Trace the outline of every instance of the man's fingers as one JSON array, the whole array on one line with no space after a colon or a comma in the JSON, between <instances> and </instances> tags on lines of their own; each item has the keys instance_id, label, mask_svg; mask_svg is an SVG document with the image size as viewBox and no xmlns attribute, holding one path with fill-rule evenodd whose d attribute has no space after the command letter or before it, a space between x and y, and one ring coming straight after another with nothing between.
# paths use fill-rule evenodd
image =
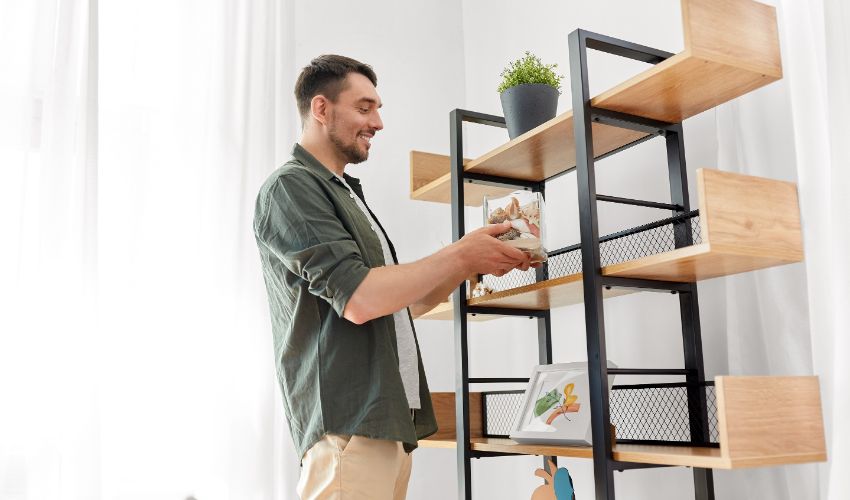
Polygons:
<instances>
[{"instance_id":1,"label":"man's fingers","mask_svg":"<svg viewBox=\"0 0 850 500\"><path fill-rule=\"evenodd\" d=\"M495 224L487 225L479 230L491 236L497 236L502 234L509 230L511 226L510 221L503 221L505 222Z\"/></svg>"}]
</instances>

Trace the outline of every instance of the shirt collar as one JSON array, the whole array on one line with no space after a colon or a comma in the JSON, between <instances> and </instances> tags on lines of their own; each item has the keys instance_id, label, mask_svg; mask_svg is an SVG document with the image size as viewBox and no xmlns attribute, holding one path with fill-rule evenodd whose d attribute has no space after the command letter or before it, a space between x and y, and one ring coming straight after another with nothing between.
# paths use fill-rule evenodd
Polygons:
<instances>
[{"instance_id":1,"label":"shirt collar","mask_svg":"<svg viewBox=\"0 0 850 500\"><path fill-rule=\"evenodd\" d=\"M312 170L326 180L332 180L336 179L335 173L325 166L309 152L298 143L294 143L291 153L292 156L304 165ZM344 172L342 177L353 187L360 188L360 183L359 179L351 176Z\"/></svg>"}]
</instances>

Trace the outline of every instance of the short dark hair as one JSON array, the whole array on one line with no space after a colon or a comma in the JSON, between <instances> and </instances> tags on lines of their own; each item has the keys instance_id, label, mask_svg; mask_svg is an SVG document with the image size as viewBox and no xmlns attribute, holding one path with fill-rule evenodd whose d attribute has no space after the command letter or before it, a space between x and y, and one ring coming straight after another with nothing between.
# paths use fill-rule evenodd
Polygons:
<instances>
[{"instance_id":1,"label":"short dark hair","mask_svg":"<svg viewBox=\"0 0 850 500\"><path fill-rule=\"evenodd\" d=\"M308 66L303 68L296 82L295 89L295 95L299 113L304 124L310 112L311 99L317 95L323 95L334 103L341 92L346 88L345 79L348 74L353 72L364 75L371 81L373 85L377 86L377 78L371 66L348 57L337 55L322 55L313 59Z\"/></svg>"}]
</instances>

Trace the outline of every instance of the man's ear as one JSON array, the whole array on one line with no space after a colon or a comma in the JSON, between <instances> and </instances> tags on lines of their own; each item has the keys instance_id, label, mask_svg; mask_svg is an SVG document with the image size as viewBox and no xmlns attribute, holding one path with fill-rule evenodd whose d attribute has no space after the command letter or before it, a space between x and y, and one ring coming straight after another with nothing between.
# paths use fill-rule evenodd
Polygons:
<instances>
[{"instance_id":1,"label":"man's ear","mask_svg":"<svg viewBox=\"0 0 850 500\"><path fill-rule=\"evenodd\" d=\"M323 125L327 125L328 121L329 105L328 99L322 95L316 95L311 100L311 114L314 119Z\"/></svg>"}]
</instances>

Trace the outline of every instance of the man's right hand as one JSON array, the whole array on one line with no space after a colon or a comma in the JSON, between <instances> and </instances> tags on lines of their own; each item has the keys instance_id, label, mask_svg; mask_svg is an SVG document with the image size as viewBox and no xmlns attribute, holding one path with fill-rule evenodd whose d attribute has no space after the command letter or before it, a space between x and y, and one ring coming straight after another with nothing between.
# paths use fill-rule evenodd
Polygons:
<instances>
[{"instance_id":1,"label":"man's right hand","mask_svg":"<svg viewBox=\"0 0 850 500\"><path fill-rule=\"evenodd\" d=\"M526 253L499 240L495 237L510 230L511 226L509 221L497 224L489 225L468 233L456 243L460 255L470 274L489 274L499 277L516 268L525 271L531 266L529 257Z\"/></svg>"}]
</instances>

